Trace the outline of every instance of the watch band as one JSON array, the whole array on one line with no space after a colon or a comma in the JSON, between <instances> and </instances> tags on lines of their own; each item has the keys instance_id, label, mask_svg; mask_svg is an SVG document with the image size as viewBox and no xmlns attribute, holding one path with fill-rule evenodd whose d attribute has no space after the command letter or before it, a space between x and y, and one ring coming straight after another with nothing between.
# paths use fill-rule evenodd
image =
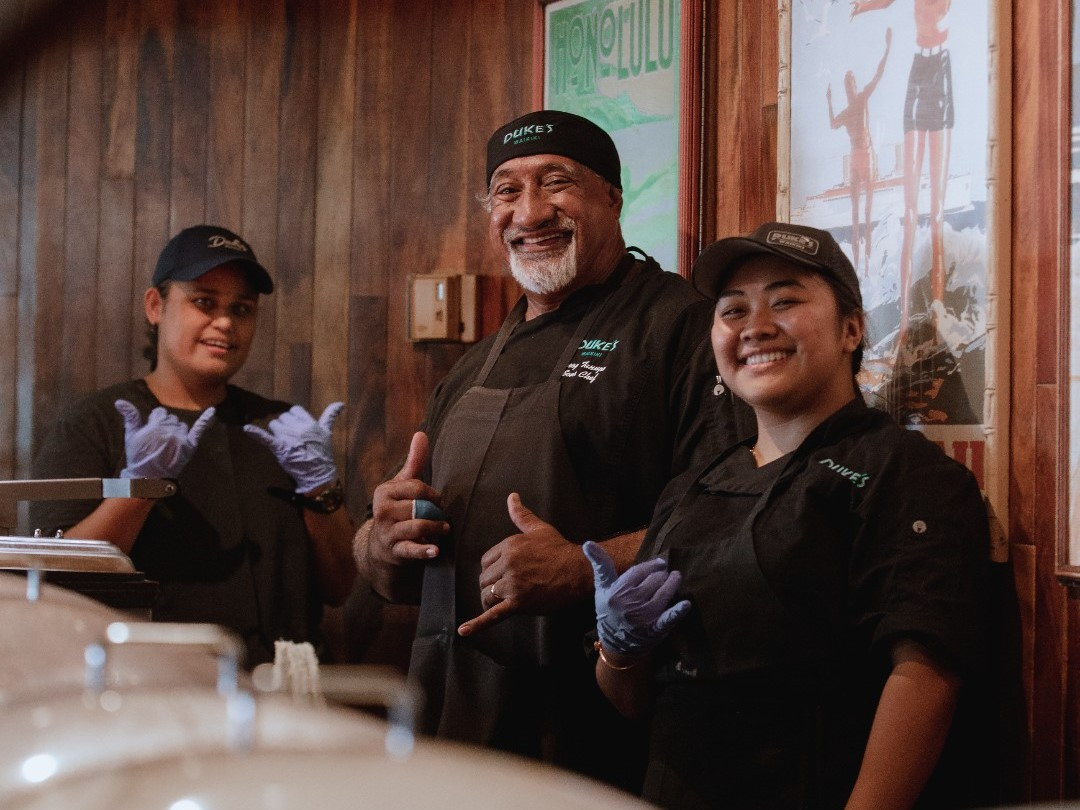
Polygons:
<instances>
[{"instance_id":1,"label":"watch band","mask_svg":"<svg viewBox=\"0 0 1080 810\"><path fill-rule=\"evenodd\" d=\"M343 505L344 499L343 485L340 479L316 495L308 495L275 487L269 487L270 494L300 506L307 510L321 514L330 514L336 511Z\"/></svg>"}]
</instances>

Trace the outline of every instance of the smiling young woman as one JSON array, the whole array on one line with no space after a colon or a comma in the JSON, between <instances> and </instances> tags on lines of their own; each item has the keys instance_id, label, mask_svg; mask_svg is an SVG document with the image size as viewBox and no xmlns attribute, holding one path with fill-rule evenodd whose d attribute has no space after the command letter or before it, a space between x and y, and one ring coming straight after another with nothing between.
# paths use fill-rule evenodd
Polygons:
<instances>
[{"instance_id":1,"label":"smiling young woman","mask_svg":"<svg viewBox=\"0 0 1080 810\"><path fill-rule=\"evenodd\" d=\"M663 806L909 808L917 802L934 775L926 806L969 806L965 792L978 782L938 758L954 730L953 717L967 683L979 679L989 536L983 501L973 476L920 434L902 429L885 413L865 407L853 380L861 358L864 320L858 281L851 263L828 232L782 223L767 223L746 237L728 238L706 248L695 265L694 283L716 302L711 340L721 378L754 410L759 434L729 447L712 461L673 480L660 497L636 564L616 579L600 551L594 552L597 628L604 655L595 666L599 686L621 712L649 717L653 736L644 797Z\"/></svg>"},{"instance_id":2,"label":"smiling young woman","mask_svg":"<svg viewBox=\"0 0 1080 810\"><path fill-rule=\"evenodd\" d=\"M711 336L719 373L735 394L754 408L758 423L757 456L765 463L793 449L816 425L855 397L850 360L863 339L863 317L861 311L841 315L833 289L820 274L799 267L779 257L766 254L746 257L733 269L719 293Z\"/></svg>"}]
</instances>

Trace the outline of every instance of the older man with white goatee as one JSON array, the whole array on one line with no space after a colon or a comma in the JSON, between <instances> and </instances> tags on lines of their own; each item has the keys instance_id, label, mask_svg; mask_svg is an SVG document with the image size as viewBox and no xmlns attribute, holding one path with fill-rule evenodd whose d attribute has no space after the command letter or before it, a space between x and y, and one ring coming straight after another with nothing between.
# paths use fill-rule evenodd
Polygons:
<instances>
[{"instance_id":1,"label":"older man with white goatee","mask_svg":"<svg viewBox=\"0 0 1080 810\"><path fill-rule=\"evenodd\" d=\"M623 199L619 155L609 135L588 119L543 109L500 126L488 141L486 206L491 244L525 292L498 332L469 350L435 389L401 471L374 491L372 515L356 536L357 565L378 593L389 600L420 602L420 618L409 671L427 694L423 731L547 760L636 791L640 789L644 760L642 731L616 715L597 690L584 637L593 625L591 568L580 547L588 539L600 541L622 569L633 561L659 492L669 479L737 435L734 401L717 382L708 340L713 307L687 283L624 242L619 220Z\"/></svg>"}]
</instances>

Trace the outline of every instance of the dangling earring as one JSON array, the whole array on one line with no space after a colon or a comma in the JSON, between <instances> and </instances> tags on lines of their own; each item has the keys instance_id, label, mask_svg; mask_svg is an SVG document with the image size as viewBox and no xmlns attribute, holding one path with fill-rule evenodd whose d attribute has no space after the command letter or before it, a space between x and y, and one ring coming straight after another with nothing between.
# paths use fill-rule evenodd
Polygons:
<instances>
[{"instance_id":1,"label":"dangling earring","mask_svg":"<svg viewBox=\"0 0 1080 810\"><path fill-rule=\"evenodd\" d=\"M723 384L722 376L718 374L716 377L716 384L714 387L712 392L714 396L720 396L724 394L726 390Z\"/></svg>"}]
</instances>

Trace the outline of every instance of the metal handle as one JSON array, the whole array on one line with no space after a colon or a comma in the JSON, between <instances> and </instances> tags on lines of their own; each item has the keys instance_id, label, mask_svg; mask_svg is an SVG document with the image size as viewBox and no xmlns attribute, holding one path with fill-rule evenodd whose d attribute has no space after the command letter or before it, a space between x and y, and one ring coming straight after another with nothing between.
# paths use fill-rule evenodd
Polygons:
<instances>
[{"instance_id":1,"label":"metal handle","mask_svg":"<svg viewBox=\"0 0 1080 810\"><path fill-rule=\"evenodd\" d=\"M17 505L19 501L79 500L95 500L105 498L143 498L154 499L172 496L179 490L176 482L170 479L134 479L79 478L73 479L0 480L0 534L12 534L17 523Z\"/></svg>"},{"instance_id":2,"label":"metal handle","mask_svg":"<svg viewBox=\"0 0 1080 810\"><path fill-rule=\"evenodd\" d=\"M415 745L416 721L423 698L418 686L391 668L359 665L320 665L319 670L319 683L322 694L327 700L350 705L376 705L387 709L388 727L385 742L386 751L392 759L405 759L410 755ZM279 691L282 687L275 677L273 664L259 664L252 673L252 681L257 690L265 692Z\"/></svg>"},{"instance_id":3,"label":"metal handle","mask_svg":"<svg viewBox=\"0 0 1080 810\"><path fill-rule=\"evenodd\" d=\"M244 645L236 634L217 625L200 624L135 622L115 622L108 624L103 641L88 645L84 657L86 664L85 680L87 689L99 695L106 689L108 652L111 646L127 644L153 645L209 648L216 654L218 663L217 691L224 696L236 694L240 666L244 653Z\"/></svg>"}]
</instances>

